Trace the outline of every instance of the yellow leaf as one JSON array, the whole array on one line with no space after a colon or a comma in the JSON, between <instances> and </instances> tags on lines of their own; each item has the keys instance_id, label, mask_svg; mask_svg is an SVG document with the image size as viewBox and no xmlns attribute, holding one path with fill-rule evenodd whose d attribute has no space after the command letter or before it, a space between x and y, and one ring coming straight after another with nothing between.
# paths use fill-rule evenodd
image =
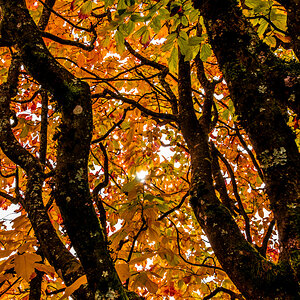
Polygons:
<instances>
[{"instance_id":1,"label":"yellow leaf","mask_svg":"<svg viewBox=\"0 0 300 300\"><path fill-rule=\"evenodd\" d=\"M35 272L35 263L42 260L41 256L38 255L33 253L23 253L25 254L15 256L14 261L15 266L14 268L17 274L23 278L27 281L30 281L31 277Z\"/></svg>"},{"instance_id":2,"label":"yellow leaf","mask_svg":"<svg viewBox=\"0 0 300 300\"><path fill-rule=\"evenodd\" d=\"M13 228L15 229L19 229L19 227L21 227L26 223L28 222L26 216L24 215L22 215L20 216L15 219L14 218L13 224L14 222Z\"/></svg>"},{"instance_id":3,"label":"yellow leaf","mask_svg":"<svg viewBox=\"0 0 300 300\"><path fill-rule=\"evenodd\" d=\"M36 269L49 275L52 277L54 277L55 270L52 266L39 263L35 263L35 265L34 265Z\"/></svg>"},{"instance_id":4,"label":"yellow leaf","mask_svg":"<svg viewBox=\"0 0 300 300\"><path fill-rule=\"evenodd\" d=\"M18 248L18 252L22 254L22 253L26 252L31 245L30 243L25 243Z\"/></svg>"},{"instance_id":5,"label":"yellow leaf","mask_svg":"<svg viewBox=\"0 0 300 300\"><path fill-rule=\"evenodd\" d=\"M0 273L1 273L5 270L10 269L12 266L12 257L10 258L7 260L6 260L1 264L0 265Z\"/></svg>"},{"instance_id":6,"label":"yellow leaf","mask_svg":"<svg viewBox=\"0 0 300 300\"><path fill-rule=\"evenodd\" d=\"M130 266L126 263L122 264L119 264L115 265L115 267L119 276L121 281L123 282L124 281L130 277L129 267Z\"/></svg>"},{"instance_id":7,"label":"yellow leaf","mask_svg":"<svg viewBox=\"0 0 300 300\"><path fill-rule=\"evenodd\" d=\"M153 241L159 241L160 237L160 236L156 231L156 230L150 227L149 227L147 231L150 239Z\"/></svg>"},{"instance_id":8,"label":"yellow leaf","mask_svg":"<svg viewBox=\"0 0 300 300\"><path fill-rule=\"evenodd\" d=\"M151 281L147 276L147 279L145 283L146 288L147 288L150 293L154 294L156 293L158 289L158 285L155 282Z\"/></svg>"},{"instance_id":9,"label":"yellow leaf","mask_svg":"<svg viewBox=\"0 0 300 300\"><path fill-rule=\"evenodd\" d=\"M158 289L158 285L154 282L150 280L148 276L145 272L141 272L139 275L138 274L134 280L133 287L133 288L142 287L146 287L150 293L154 294L156 293Z\"/></svg>"},{"instance_id":10,"label":"yellow leaf","mask_svg":"<svg viewBox=\"0 0 300 300\"><path fill-rule=\"evenodd\" d=\"M86 275L84 275L79 278L72 284L65 289L65 293L64 296L59 299L60 300L67 298L73 294L76 290L80 288L80 286L87 283L87 279Z\"/></svg>"},{"instance_id":11,"label":"yellow leaf","mask_svg":"<svg viewBox=\"0 0 300 300\"><path fill-rule=\"evenodd\" d=\"M153 256L157 254L155 253L151 252L153 253L148 253L141 255L141 256L131 260L129 263L132 264L134 264L142 262L149 258L153 257Z\"/></svg>"}]
</instances>

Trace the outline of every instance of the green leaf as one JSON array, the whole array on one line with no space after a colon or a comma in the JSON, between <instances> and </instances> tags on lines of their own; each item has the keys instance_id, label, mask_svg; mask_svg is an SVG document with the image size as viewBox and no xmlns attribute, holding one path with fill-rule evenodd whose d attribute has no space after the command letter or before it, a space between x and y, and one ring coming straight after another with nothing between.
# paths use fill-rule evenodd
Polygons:
<instances>
[{"instance_id":1,"label":"green leaf","mask_svg":"<svg viewBox=\"0 0 300 300\"><path fill-rule=\"evenodd\" d=\"M260 1L261 2L257 3L256 7L255 7L253 12L256 14L260 14L258 13L264 14L268 12L270 7L269 7L268 3Z\"/></svg>"},{"instance_id":2,"label":"green leaf","mask_svg":"<svg viewBox=\"0 0 300 300\"><path fill-rule=\"evenodd\" d=\"M166 42L162 45L161 50L161 51L166 52L168 51L173 47L175 38L177 37L177 34L175 33L171 33L173 34L170 34L167 38Z\"/></svg>"},{"instance_id":3,"label":"green leaf","mask_svg":"<svg viewBox=\"0 0 300 300\"><path fill-rule=\"evenodd\" d=\"M112 142L114 149L119 150L120 148L120 144L119 146L118 140L117 142L114 138L112 141Z\"/></svg>"},{"instance_id":4,"label":"green leaf","mask_svg":"<svg viewBox=\"0 0 300 300\"><path fill-rule=\"evenodd\" d=\"M200 51L200 59L205 62L209 56L210 57L212 54L212 52L210 46L207 44L203 44Z\"/></svg>"},{"instance_id":5,"label":"green leaf","mask_svg":"<svg viewBox=\"0 0 300 300\"><path fill-rule=\"evenodd\" d=\"M275 47L276 45L276 40L273 36L269 36L265 38L264 41L266 44L267 44L271 47Z\"/></svg>"},{"instance_id":6,"label":"green leaf","mask_svg":"<svg viewBox=\"0 0 300 300\"><path fill-rule=\"evenodd\" d=\"M114 4L114 0L105 0L105 9L106 9L110 6Z\"/></svg>"},{"instance_id":7,"label":"green leaf","mask_svg":"<svg viewBox=\"0 0 300 300\"><path fill-rule=\"evenodd\" d=\"M190 37L188 40L188 44L191 46L196 46L200 44L203 40L203 39L202 37L194 36L195 37Z\"/></svg>"},{"instance_id":8,"label":"green leaf","mask_svg":"<svg viewBox=\"0 0 300 300\"><path fill-rule=\"evenodd\" d=\"M187 18L185 15L181 17L180 20L181 24L186 27L187 25L188 27L189 23Z\"/></svg>"},{"instance_id":9,"label":"green leaf","mask_svg":"<svg viewBox=\"0 0 300 300\"><path fill-rule=\"evenodd\" d=\"M191 23L195 23L193 22L197 21L198 18L200 13L199 10L193 9L189 15L189 19Z\"/></svg>"},{"instance_id":10,"label":"green leaf","mask_svg":"<svg viewBox=\"0 0 300 300\"><path fill-rule=\"evenodd\" d=\"M144 26L142 27L134 33L133 37L137 39L140 38L148 29L148 27L146 26Z\"/></svg>"},{"instance_id":11,"label":"green leaf","mask_svg":"<svg viewBox=\"0 0 300 300\"><path fill-rule=\"evenodd\" d=\"M200 49L200 44L198 45L193 47L189 47L188 50L185 55L185 61L189 61L193 60L198 53Z\"/></svg>"},{"instance_id":12,"label":"green leaf","mask_svg":"<svg viewBox=\"0 0 300 300\"><path fill-rule=\"evenodd\" d=\"M19 136L20 138L24 138L27 137L27 136L29 132L29 127L26 123L25 125L22 130L22 131Z\"/></svg>"},{"instance_id":13,"label":"green leaf","mask_svg":"<svg viewBox=\"0 0 300 300\"><path fill-rule=\"evenodd\" d=\"M184 31L180 31L179 36L180 37L187 41L189 39L188 34Z\"/></svg>"},{"instance_id":14,"label":"green leaf","mask_svg":"<svg viewBox=\"0 0 300 300\"><path fill-rule=\"evenodd\" d=\"M171 72L175 72L177 71L178 61L178 50L176 46L174 46L171 53L168 65Z\"/></svg>"},{"instance_id":15,"label":"green leaf","mask_svg":"<svg viewBox=\"0 0 300 300\"><path fill-rule=\"evenodd\" d=\"M81 14L86 15L84 16L89 16L91 14L92 8L92 2L93 1L89 0L85 2L82 6L80 10Z\"/></svg>"},{"instance_id":16,"label":"green leaf","mask_svg":"<svg viewBox=\"0 0 300 300\"><path fill-rule=\"evenodd\" d=\"M148 42L150 38L150 33L148 29L142 34L141 41L141 43L144 44Z\"/></svg>"},{"instance_id":17,"label":"green leaf","mask_svg":"<svg viewBox=\"0 0 300 300\"><path fill-rule=\"evenodd\" d=\"M178 40L178 44L181 52L184 56L188 50L189 46L188 43L188 36L186 32L185 31L181 31L179 34Z\"/></svg>"},{"instance_id":18,"label":"green leaf","mask_svg":"<svg viewBox=\"0 0 300 300\"><path fill-rule=\"evenodd\" d=\"M149 194L148 193L144 195L144 200L153 201L153 199L157 198L153 195L151 194Z\"/></svg>"},{"instance_id":19,"label":"green leaf","mask_svg":"<svg viewBox=\"0 0 300 300\"><path fill-rule=\"evenodd\" d=\"M140 22L144 21L144 17L143 17L138 14L132 14L131 17L131 21L136 22Z\"/></svg>"},{"instance_id":20,"label":"green leaf","mask_svg":"<svg viewBox=\"0 0 300 300\"><path fill-rule=\"evenodd\" d=\"M124 41L124 37L122 33L118 30L115 35L116 45L117 43L117 48L118 52L122 53L125 49Z\"/></svg>"},{"instance_id":21,"label":"green leaf","mask_svg":"<svg viewBox=\"0 0 300 300\"><path fill-rule=\"evenodd\" d=\"M140 183L135 177L135 179L123 185L122 190L122 192L129 192L133 191L136 187L136 186L140 184Z\"/></svg>"},{"instance_id":22,"label":"green leaf","mask_svg":"<svg viewBox=\"0 0 300 300\"><path fill-rule=\"evenodd\" d=\"M222 114L222 116L227 122L229 118L229 109L225 109Z\"/></svg>"},{"instance_id":23,"label":"green leaf","mask_svg":"<svg viewBox=\"0 0 300 300\"><path fill-rule=\"evenodd\" d=\"M124 36L125 37L129 36L134 30L135 26L135 23L130 20L129 21L128 23L124 23L119 26L119 30Z\"/></svg>"},{"instance_id":24,"label":"green leaf","mask_svg":"<svg viewBox=\"0 0 300 300\"><path fill-rule=\"evenodd\" d=\"M257 4L257 0L245 0L245 5L246 5L250 8L254 8Z\"/></svg>"},{"instance_id":25,"label":"green leaf","mask_svg":"<svg viewBox=\"0 0 300 300\"><path fill-rule=\"evenodd\" d=\"M159 9L159 12L160 16L164 18L164 19L168 19L169 17L169 12L166 8L163 8Z\"/></svg>"},{"instance_id":26,"label":"green leaf","mask_svg":"<svg viewBox=\"0 0 300 300\"><path fill-rule=\"evenodd\" d=\"M268 22L265 20L261 20L260 25L257 31L257 34L260 36L262 36L266 30L268 26Z\"/></svg>"},{"instance_id":27,"label":"green leaf","mask_svg":"<svg viewBox=\"0 0 300 300\"><path fill-rule=\"evenodd\" d=\"M117 9L118 11L122 10L126 10L127 6L125 0L118 0Z\"/></svg>"},{"instance_id":28,"label":"green leaf","mask_svg":"<svg viewBox=\"0 0 300 300\"><path fill-rule=\"evenodd\" d=\"M154 17L150 24L150 26L156 34L157 33L158 33L161 28L161 17L159 16L155 16L157 17Z\"/></svg>"},{"instance_id":29,"label":"green leaf","mask_svg":"<svg viewBox=\"0 0 300 300\"><path fill-rule=\"evenodd\" d=\"M126 0L126 5L129 6L133 6L135 4L135 0Z\"/></svg>"}]
</instances>

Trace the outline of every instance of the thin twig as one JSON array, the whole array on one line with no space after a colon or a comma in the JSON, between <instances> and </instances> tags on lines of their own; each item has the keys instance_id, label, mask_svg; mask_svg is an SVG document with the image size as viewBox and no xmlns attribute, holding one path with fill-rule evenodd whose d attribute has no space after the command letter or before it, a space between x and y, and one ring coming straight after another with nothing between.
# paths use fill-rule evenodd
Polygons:
<instances>
[{"instance_id":1,"label":"thin twig","mask_svg":"<svg viewBox=\"0 0 300 300\"><path fill-rule=\"evenodd\" d=\"M103 135L99 138L92 141L91 144L92 144L98 143L106 139L109 135L111 133L118 127L123 123L126 117L127 112L131 109L129 108L125 108L124 111L122 118L116 123L114 123L114 125Z\"/></svg>"},{"instance_id":2,"label":"thin twig","mask_svg":"<svg viewBox=\"0 0 300 300\"><path fill-rule=\"evenodd\" d=\"M178 250L178 254L183 261L190 265L202 267L211 268L211 269L223 271L223 269L219 267L215 266L208 265L201 263L193 263L189 261L182 255L181 251L180 242L179 233L180 233L175 224L172 220L168 218L168 219L172 224L174 227L176 231L177 243Z\"/></svg>"},{"instance_id":3,"label":"thin twig","mask_svg":"<svg viewBox=\"0 0 300 300\"><path fill-rule=\"evenodd\" d=\"M158 218L157 220L160 221L162 220L170 214L177 210L182 206L186 199L189 195L189 192L187 192L182 198L178 205L177 205L168 211L164 213L159 217Z\"/></svg>"}]
</instances>

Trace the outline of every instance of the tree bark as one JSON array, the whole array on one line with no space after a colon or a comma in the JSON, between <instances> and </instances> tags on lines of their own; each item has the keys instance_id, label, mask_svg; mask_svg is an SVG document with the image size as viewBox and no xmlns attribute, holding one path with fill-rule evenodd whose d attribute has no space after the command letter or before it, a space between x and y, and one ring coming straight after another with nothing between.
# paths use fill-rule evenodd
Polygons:
<instances>
[{"instance_id":1,"label":"tree bark","mask_svg":"<svg viewBox=\"0 0 300 300\"><path fill-rule=\"evenodd\" d=\"M23 0L4 1L0 0L0 4L3 10L2 31L7 39L16 45L26 69L44 88L53 93L61 113L61 120L57 151L57 163L55 175L55 199L61 211L69 237L87 276L89 286L94 298L109 299L114 296L114 299L128 299L114 267L105 238L105 228L102 228L94 210L88 184L88 171L87 166L93 127L92 120L92 105L90 91L88 84L76 78L56 61L45 46L39 30L31 18ZM24 204L41 245L41 249L51 263L57 264L57 257L52 250L52 241L49 237L47 242L44 237L45 223L40 221L47 218L41 199L41 189L43 181L41 164L36 163L36 158L30 156L27 170L28 178L26 195ZM6 153L12 160L21 163L20 159ZM58 239L57 234L52 239ZM19 148L21 152L26 150Z\"/></svg>"},{"instance_id":2,"label":"tree bark","mask_svg":"<svg viewBox=\"0 0 300 300\"><path fill-rule=\"evenodd\" d=\"M206 147L202 152L202 158L195 149L195 144L190 146L192 158L194 190L196 191L192 197L192 203L197 218L208 235L214 250L221 264L235 284L248 299L296 299L299 295L299 247L300 229L299 216L300 212L299 201L299 155L294 136L290 128L286 124L285 113L282 109L282 103L289 103L278 86L285 88L284 79L288 70L295 74L299 74L299 68L298 63L285 63L276 58L267 46L260 41L254 30L242 14L235 0L216 1L194 1L195 8L199 8L204 20L210 43L225 77L241 125L246 129L264 172L266 188L277 225L280 242L280 261L278 265L273 265L265 260L240 236L232 219L212 195L208 197L211 186L202 177L210 174L210 165L204 170L202 165L197 168L198 160L210 161ZM206 203L216 203L211 211ZM186 136L183 128L183 133L187 141L195 140L196 136L192 139ZM222 239L222 230L225 235L229 233L227 240ZM296 90L294 96L298 95L298 86ZM232 245L233 240L238 247ZM203 202L203 192L206 198ZM223 221L218 223L218 219Z\"/></svg>"}]
</instances>

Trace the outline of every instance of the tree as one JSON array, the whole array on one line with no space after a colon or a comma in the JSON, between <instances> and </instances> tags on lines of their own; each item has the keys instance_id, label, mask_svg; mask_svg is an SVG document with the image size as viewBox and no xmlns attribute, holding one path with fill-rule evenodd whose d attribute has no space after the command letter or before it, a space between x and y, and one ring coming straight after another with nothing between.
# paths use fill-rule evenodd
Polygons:
<instances>
[{"instance_id":1,"label":"tree","mask_svg":"<svg viewBox=\"0 0 300 300\"><path fill-rule=\"evenodd\" d=\"M209 299L297 299L299 295L299 215L299 61L299 1L232 0L192 1L136 1L48 0L0 0L1 14L0 54L2 63L0 94L1 206L4 210L16 203L18 216L12 217L10 226L3 219L1 226L0 296L4 299L46 299L72 296L76 299L161 299L171 296L180 299L198 298ZM147 175L143 180L138 176L142 171Z\"/></svg>"}]
</instances>

